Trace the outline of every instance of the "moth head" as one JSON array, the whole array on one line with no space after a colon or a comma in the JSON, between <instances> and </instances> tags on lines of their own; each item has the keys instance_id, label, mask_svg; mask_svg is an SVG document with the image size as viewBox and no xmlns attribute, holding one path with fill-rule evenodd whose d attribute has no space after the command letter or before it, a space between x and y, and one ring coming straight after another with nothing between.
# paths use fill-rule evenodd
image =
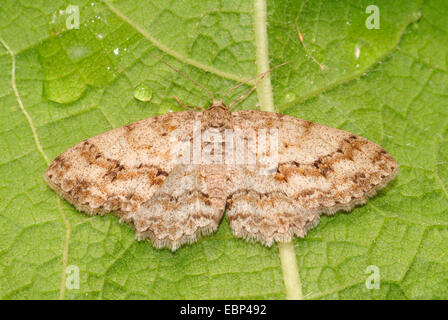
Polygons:
<instances>
[{"instance_id":1,"label":"moth head","mask_svg":"<svg viewBox=\"0 0 448 320\"><path fill-rule=\"evenodd\" d=\"M231 118L232 120L231 110L220 100L213 100L212 104L210 105L208 109L203 112L203 121L204 125L211 127L222 127L231 128Z\"/></svg>"},{"instance_id":2,"label":"moth head","mask_svg":"<svg viewBox=\"0 0 448 320\"><path fill-rule=\"evenodd\" d=\"M222 100L213 100L212 104L210 105L208 109L210 110L213 109L219 109L228 110L227 106L224 104Z\"/></svg>"}]
</instances>

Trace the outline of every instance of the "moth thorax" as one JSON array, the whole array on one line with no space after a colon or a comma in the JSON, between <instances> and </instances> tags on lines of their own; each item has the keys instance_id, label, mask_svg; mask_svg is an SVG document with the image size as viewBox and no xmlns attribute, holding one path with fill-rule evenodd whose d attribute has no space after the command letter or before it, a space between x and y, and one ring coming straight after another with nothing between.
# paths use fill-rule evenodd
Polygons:
<instances>
[{"instance_id":1,"label":"moth thorax","mask_svg":"<svg viewBox=\"0 0 448 320\"><path fill-rule=\"evenodd\" d=\"M214 101L208 109L203 112L203 116L202 121L203 127L224 128L232 128L232 112L220 101Z\"/></svg>"}]
</instances>

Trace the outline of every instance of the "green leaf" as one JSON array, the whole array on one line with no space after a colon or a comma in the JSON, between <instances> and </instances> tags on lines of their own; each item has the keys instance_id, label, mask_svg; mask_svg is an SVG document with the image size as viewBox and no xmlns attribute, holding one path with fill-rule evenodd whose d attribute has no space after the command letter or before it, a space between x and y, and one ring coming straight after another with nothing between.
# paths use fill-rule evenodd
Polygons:
<instances>
[{"instance_id":1,"label":"green leaf","mask_svg":"<svg viewBox=\"0 0 448 320\"><path fill-rule=\"evenodd\" d=\"M262 20L262 0L203 1L26 1L4 0L0 6L0 203L0 296L4 299L26 298L73 299L256 298L282 299L301 295L307 299L365 299L448 298L448 29L446 1L376 1L380 14L380 29L366 29L368 1L268 1L267 25ZM268 63L272 67L287 61L291 62L271 73L271 85L267 82L252 94L238 108L266 108L272 90L276 109L284 113L360 134L386 148L399 162L401 170L397 179L366 205L347 213L322 218L320 224L303 239L296 239L291 250L276 246L269 248L234 238L225 219L216 233L173 253L154 249L149 242L136 242L130 226L120 224L114 216L90 217L77 211L46 186L42 176L50 160L77 142L113 128L162 113L183 110L172 97L177 95L188 105L206 106L212 101L190 81L163 65L149 53L155 54L211 90L218 96L234 85L254 75ZM378 266L381 277L381 289L366 289L366 268L371 265ZM65 9L70 5L79 5L80 28L67 30ZM66 284L72 274L65 272L70 265L79 268L80 288L71 290ZM327 68L323 71L304 49L297 36L296 23L310 54ZM153 95L149 98L135 99L142 87ZM250 87L246 86L229 97L230 102ZM263 28L267 28L267 42L261 38ZM270 61L262 57L268 48Z\"/></svg>"}]
</instances>

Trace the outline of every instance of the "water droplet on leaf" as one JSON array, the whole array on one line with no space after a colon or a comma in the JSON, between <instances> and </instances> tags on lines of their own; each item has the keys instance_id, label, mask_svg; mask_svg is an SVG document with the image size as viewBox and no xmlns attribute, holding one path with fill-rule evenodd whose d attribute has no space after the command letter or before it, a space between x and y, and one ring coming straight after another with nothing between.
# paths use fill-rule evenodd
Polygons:
<instances>
[{"instance_id":1,"label":"water droplet on leaf","mask_svg":"<svg viewBox=\"0 0 448 320\"><path fill-rule=\"evenodd\" d=\"M69 46L66 50L68 54L69 58L70 58L75 61L81 60L90 54L90 50L85 46L77 45L72 45L74 46Z\"/></svg>"},{"instance_id":2,"label":"water droplet on leaf","mask_svg":"<svg viewBox=\"0 0 448 320\"><path fill-rule=\"evenodd\" d=\"M152 91L150 87L146 85L142 84L143 85L139 85L134 91L134 96L137 100L141 101L146 102L150 101L152 97Z\"/></svg>"}]
</instances>

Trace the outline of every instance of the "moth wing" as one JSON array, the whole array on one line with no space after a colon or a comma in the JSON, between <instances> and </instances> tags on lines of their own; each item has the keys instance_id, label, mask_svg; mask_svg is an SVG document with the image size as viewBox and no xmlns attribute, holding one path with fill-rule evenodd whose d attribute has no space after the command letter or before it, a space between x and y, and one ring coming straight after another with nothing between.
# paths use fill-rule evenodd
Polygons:
<instances>
[{"instance_id":1,"label":"moth wing","mask_svg":"<svg viewBox=\"0 0 448 320\"><path fill-rule=\"evenodd\" d=\"M212 233L217 229L224 212L225 204L225 196L224 191L212 192L217 185L210 180L211 175L204 174L204 166L198 165L176 165L168 176L161 188L156 191L152 197L137 210L134 216L134 224L137 239L150 239L155 247L160 248L165 247L174 251L183 244L195 242L200 236Z\"/></svg>"},{"instance_id":2,"label":"moth wing","mask_svg":"<svg viewBox=\"0 0 448 320\"><path fill-rule=\"evenodd\" d=\"M362 204L395 177L398 172L398 165L391 155L378 145L364 138L345 131L284 115L268 112L244 110L233 113L233 124L235 129L246 130L251 129L256 131L266 129L268 133L276 129L278 134L277 151L277 169L269 174L259 172L260 164L257 163L255 171L242 167L234 174L230 176L227 214L232 230L236 236L254 239L269 245L276 241L290 241L294 235L303 237L310 227L317 225L320 213L331 214L341 210L350 211L354 206ZM262 155L257 154L257 160Z\"/></svg>"},{"instance_id":3,"label":"moth wing","mask_svg":"<svg viewBox=\"0 0 448 320\"><path fill-rule=\"evenodd\" d=\"M171 152L181 140L189 140L192 136L194 121L200 119L202 113L191 111L184 111L161 115L136 122L104 133L81 142L67 150L55 159L45 172L45 179L51 188L56 191L79 210L92 214L98 213L102 214L113 211L126 220L132 217L132 213L153 195L161 185L172 169Z\"/></svg>"}]
</instances>

